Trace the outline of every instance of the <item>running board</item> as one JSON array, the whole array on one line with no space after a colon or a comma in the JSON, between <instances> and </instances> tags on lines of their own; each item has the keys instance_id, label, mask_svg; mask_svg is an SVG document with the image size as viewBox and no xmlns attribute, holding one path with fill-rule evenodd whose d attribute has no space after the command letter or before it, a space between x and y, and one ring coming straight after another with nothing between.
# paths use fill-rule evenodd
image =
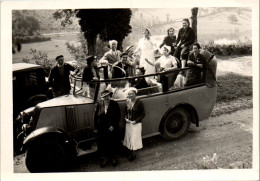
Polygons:
<instances>
[{"instance_id":1,"label":"running board","mask_svg":"<svg viewBox=\"0 0 260 181\"><path fill-rule=\"evenodd\" d=\"M76 145L77 152L77 156L80 156L92 153L97 151L98 150L97 143L92 143L90 148L84 149L80 148L77 146Z\"/></svg>"}]
</instances>

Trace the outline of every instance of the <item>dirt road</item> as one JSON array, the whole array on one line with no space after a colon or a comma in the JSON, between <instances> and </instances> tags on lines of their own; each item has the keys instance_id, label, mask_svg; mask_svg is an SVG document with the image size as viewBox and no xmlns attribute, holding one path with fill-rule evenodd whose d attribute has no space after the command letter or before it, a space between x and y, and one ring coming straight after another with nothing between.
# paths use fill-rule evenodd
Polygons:
<instances>
[{"instance_id":1,"label":"dirt road","mask_svg":"<svg viewBox=\"0 0 260 181\"><path fill-rule=\"evenodd\" d=\"M137 160L133 162L128 161L125 155L121 155L119 159L119 163L117 167L115 167L108 165L104 168L99 168L99 160L96 153L80 157L65 171L72 172L82 172L105 171L131 171L154 170L186 170L201 169L224 168L229 168L230 164L238 161L248 168L252 168L252 129L253 117L252 108L209 119L203 121L198 128L193 125L192 124L187 135L180 140L168 142L163 140L162 137L158 136L143 140L144 148L139 151ZM19 173L28 172L24 163L24 155L22 155L14 158L14 172Z\"/></svg>"}]
</instances>

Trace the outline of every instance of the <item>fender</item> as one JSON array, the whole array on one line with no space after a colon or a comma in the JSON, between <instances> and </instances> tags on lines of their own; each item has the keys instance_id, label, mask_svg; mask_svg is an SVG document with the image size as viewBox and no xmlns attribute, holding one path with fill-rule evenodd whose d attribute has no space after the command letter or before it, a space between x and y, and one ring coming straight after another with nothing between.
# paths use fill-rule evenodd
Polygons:
<instances>
[{"instance_id":1,"label":"fender","mask_svg":"<svg viewBox=\"0 0 260 181\"><path fill-rule=\"evenodd\" d=\"M187 109L190 114L191 112L191 122L197 125L195 126L198 127L199 127L199 122L197 112L194 107L188 104L184 103L179 103L181 104L177 104L169 108L168 110L163 116L161 120L159 128L159 132L162 133L163 129L163 124L162 124L170 112L175 109L179 107L182 107L186 109L186 111Z\"/></svg>"},{"instance_id":2,"label":"fender","mask_svg":"<svg viewBox=\"0 0 260 181\"><path fill-rule=\"evenodd\" d=\"M37 103L42 102L49 100L48 99L48 97L44 94L39 94L35 95L29 98L24 105L25 110L26 108L36 106L35 104L34 106L35 102Z\"/></svg>"},{"instance_id":3,"label":"fender","mask_svg":"<svg viewBox=\"0 0 260 181\"><path fill-rule=\"evenodd\" d=\"M62 129L54 127L45 127L38 129L32 132L24 139L23 144L23 150L25 149L31 144L42 139L50 138L54 138L58 139L63 143L67 145L65 146L69 146L65 148L73 149L69 151L76 151L75 148L75 141Z\"/></svg>"}]
</instances>

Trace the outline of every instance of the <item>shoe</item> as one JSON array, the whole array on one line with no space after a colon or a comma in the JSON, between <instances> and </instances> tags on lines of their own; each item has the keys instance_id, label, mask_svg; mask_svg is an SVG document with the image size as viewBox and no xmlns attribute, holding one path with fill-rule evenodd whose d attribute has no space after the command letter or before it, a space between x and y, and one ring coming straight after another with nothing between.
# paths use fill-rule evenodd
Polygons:
<instances>
[{"instance_id":1,"label":"shoe","mask_svg":"<svg viewBox=\"0 0 260 181\"><path fill-rule=\"evenodd\" d=\"M112 165L115 166L117 165L117 160L118 159L114 158L112 160Z\"/></svg>"},{"instance_id":2,"label":"shoe","mask_svg":"<svg viewBox=\"0 0 260 181\"><path fill-rule=\"evenodd\" d=\"M106 165L108 161L106 158L101 158L100 165L101 168L104 168Z\"/></svg>"}]
</instances>

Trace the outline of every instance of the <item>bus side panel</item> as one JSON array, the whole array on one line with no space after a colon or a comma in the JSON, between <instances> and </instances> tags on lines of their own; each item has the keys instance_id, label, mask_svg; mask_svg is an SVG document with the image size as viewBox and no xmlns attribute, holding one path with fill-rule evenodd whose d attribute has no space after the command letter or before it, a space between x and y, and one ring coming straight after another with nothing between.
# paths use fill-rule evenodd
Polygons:
<instances>
[{"instance_id":1,"label":"bus side panel","mask_svg":"<svg viewBox=\"0 0 260 181\"><path fill-rule=\"evenodd\" d=\"M173 106L177 104L183 103L184 104L189 104L194 107L196 112L197 112L198 118L199 121L203 120L207 118L208 118L212 111L216 101L216 97L217 91L216 93L217 87L209 88L206 86L200 86L202 87L197 87L173 93L168 94L169 96L169 103Z\"/></svg>"},{"instance_id":2,"label":"bus side panel","mask_svg":"<svg viewBox=\"0 0 260 181\"><path fill-rule=\"evenodd\" d=\"M150 97L145 97L140 99L142 102L144 106L145 116L142 121L142 136L146 136L157 132L159 131L159 127L161 119L167 110L168 110L169 106L167 98L168 95L163 94L163 95L152 96Z\"/></svg>"}]
</instances>

